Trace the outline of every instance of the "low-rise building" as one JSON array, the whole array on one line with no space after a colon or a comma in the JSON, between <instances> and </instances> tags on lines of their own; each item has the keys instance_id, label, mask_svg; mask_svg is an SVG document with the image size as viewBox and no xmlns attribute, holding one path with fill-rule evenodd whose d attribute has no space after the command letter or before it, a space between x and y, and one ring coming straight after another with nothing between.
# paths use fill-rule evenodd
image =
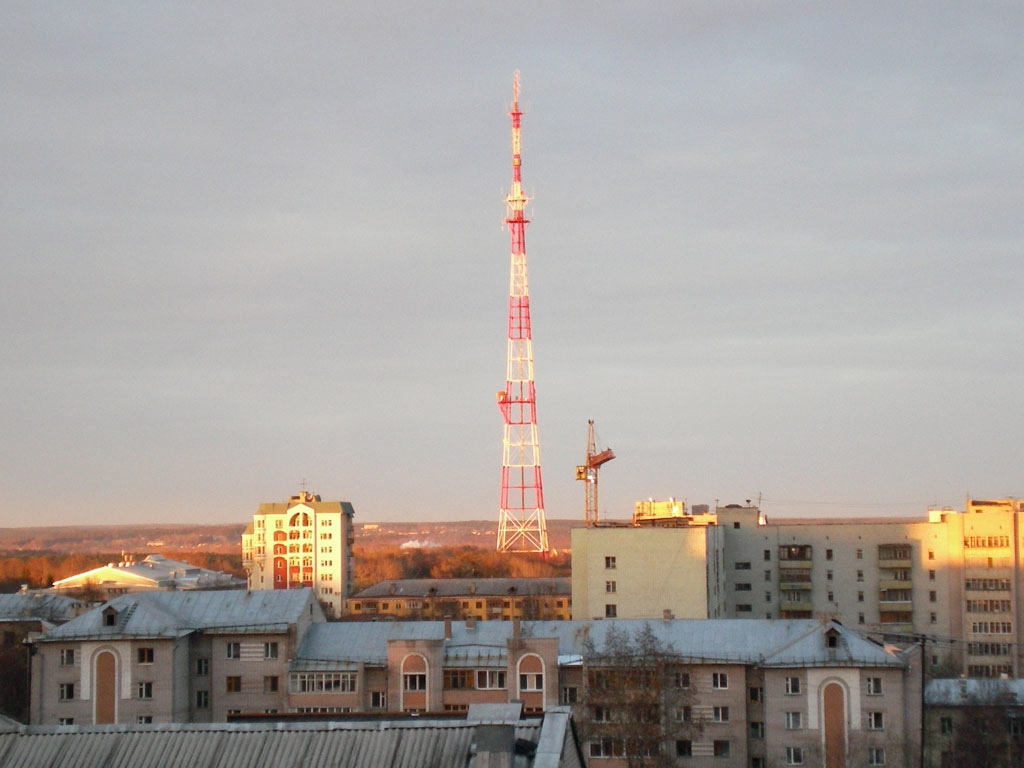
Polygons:
<instances>
[{"instance_id":1,"label":"low-rise building","mask_svg":"<svg viewBox=\"0 0 1024 768\"><path fill-rule=\"evenodd\" d=\"M37 637L31 659L31 723L52 725L224 721L229 715L242 712L280 712L289 663L309 625L325 620L319 605L309 588L283 591L233 591L145 592L121 596Z\"/></svg>"},{"instance_id":2,"label":"low-rise building","mask_svg":"<svg viewBox=\"0 0 1024 768\"><path fill-rule=\"evenodd\" d=\"M228 573L201 568L186 562L167 558L158 554L151 554L140 560L128 555L119 560L54 582L51 589L59 593L81 595L87 599L99 602L127 593L152 590L236 589L245 587L246 582Z\"/></svg>"},{"instance_id":3,"label":"low-rise building","mask_svg":"<svg viewBox=\"0 0 1024 768\"><path fill-rule=\"evenodd\" d=\"M927 682L925 693L925 732L926 738L924 768L1010 768L1024 764L1024 679L934 679Z\"/></svg>"},{"instance_id":4,"label":"low-rise building","mask_svg":"<svg viewBox=\"0 0 1024 768\"><path fill-rule=\"evenodd\" d=\"M349 615L354 618L373 619L430 620L474 618L479 621L522 619L530 620L553 619L568 619L572 618L571 579L567 577L546 578L468 578L391 580L380 582L352 596L349 602Z\"/></svg>"}]
</instances>

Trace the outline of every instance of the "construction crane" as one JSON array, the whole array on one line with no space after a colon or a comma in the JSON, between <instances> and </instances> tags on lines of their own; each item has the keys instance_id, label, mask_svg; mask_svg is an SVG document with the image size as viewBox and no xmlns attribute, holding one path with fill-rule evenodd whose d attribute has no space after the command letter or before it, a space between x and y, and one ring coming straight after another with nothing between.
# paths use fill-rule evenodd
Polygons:
<instances>
[{"instance_id":1,"label":"construction crane","mask_svg":"<svg viewBox=\"0 0 1024 768\"><path fill-rule=\"evenodd\" d=\"M598 473L601 466L616 457L609 447L597 452L594 426L594 422L591 418L588 422L588 438L585 464L576 466L576 479L585 483L585 526L594 527L599 521L598 492Z\"/></svg>"}]
</instances>

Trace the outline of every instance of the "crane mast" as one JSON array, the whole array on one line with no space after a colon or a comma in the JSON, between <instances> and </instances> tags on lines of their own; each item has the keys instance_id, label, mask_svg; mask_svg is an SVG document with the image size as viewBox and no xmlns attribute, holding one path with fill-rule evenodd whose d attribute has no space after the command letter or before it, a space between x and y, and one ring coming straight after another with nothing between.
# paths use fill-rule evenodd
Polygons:
<instances>
[{"instance_id":1,"label":"crane mast","mask_svg":"<svg viewBox=\"0 0 1024 768\"><path fill-rule=\"evenodd\" d=\"M596 445L594 422L591 418L588 422L588 437L585 464L576 466L576 479L584 482L585 496L585 524L588 528L598 524L599 520L598 477L600 466L616 458L610 447L598 452Z\"/></svg>"},{"instance_id":2,"label":"crane mast","mask_svg":"<svg viewBox=\"0 0 1024 768\"><path fill-rule=\"evenodd\" d=\"M506 220L511 240L511 257L508 312L507 372L505 389L496 394L503 421L503 451L497 551L546 553L549 549L544 506L536 407L525 233L527 221L524 214L528 199L522 190L520 127L522 114L518 106L519 74L516 70L513 86L513 98L510 114L512 125L512 187L506 199Z\"/></svg>"}]
</instances>

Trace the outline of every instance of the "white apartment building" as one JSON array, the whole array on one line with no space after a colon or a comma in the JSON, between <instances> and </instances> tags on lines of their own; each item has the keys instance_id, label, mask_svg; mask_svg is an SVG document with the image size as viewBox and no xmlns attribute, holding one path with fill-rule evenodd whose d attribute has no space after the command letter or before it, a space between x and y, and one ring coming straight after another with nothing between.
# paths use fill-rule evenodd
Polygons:
<instances>
[{"instance_id":1,"label":"white apartment building","mask_svg":"<svg viewBox=\"0 0 1024 768\"><path fill-rule=\"evenodd\" d=\"M584 618L609 615L609 604L616 616L627 618L660 618L666 610L679 617L789 619L830 618L894 641L913 642L924 638L928 650L926 661L936 672L973 677L1021 676L1024 672L1024 595L1020 592L1024 570L1024 534L1020 524L1024 503L1019 499L967 500L965 511L931 510L925 519L817 519L769 523L756 507L735 505L717 508L716 514L694 516L690 522L673 518L670 526L636 526L576 529L573 533L573 617ZM601 575L614 584L614 596L594 587ZM703 592L707 601L703 607L693 601Z\"/></svg>"},{"instance_id":2,"label":"white apartment building","mask_svg":"<svg viewBox=\"0 0 1024 768\"><path fill-rule=\"evenodd\" d=\"M242 535L242 555L250 590L290 589L308 586L315 593L327 615L336 617L344 614L353 583L353 562L352 558L354 509L351 503L343 501L322 501L320 496L303 491L285 503L262 503Z\"/></svg>"}]
</instances>

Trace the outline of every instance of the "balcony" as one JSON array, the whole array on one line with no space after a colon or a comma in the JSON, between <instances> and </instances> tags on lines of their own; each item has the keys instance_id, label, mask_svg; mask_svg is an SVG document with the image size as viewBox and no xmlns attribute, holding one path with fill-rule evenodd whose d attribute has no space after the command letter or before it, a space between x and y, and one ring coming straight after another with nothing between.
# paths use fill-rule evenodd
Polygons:
<instances>
[{"instance_id":1,"label":"balcony","mask_svg":"<svg viewBox=\"0 0 1024 768\"><path fill-rule=\"evenodd\" d=\"M911 589L912 585L911 581L903 579L881 579L879 582L879 589L883 591L893 589L898 589L902 590Z\"/></svg>"},{"instance_id":2,"label":"balcony","mask_svg":"<svg viewBox=\"0 0 1024 768\"><path fill-rule=\"evenodd\" d=\"M780 560L778 564L780 571L805 570L810 570L812 567L812 560L808 559L789 559L787 560Z\"/></svg>"},{"instance_id":3,"label":"balcony","mask_svg":"<svg viewBox=\"0 0 1024 768\"><path fill-rule=\"evenodd\" d=\"M798 601L784 600L779 603L781 611L785 612L802 611L812 611L814 606L811 599Z\"/></svg>"},{"instance_id":4,"label":"balcony","mask_svg":"<svg viewBox=\"0 0 1024 768\"><path fill-rule=\"evenodd\" d=\"M787 573L785 574L780 574L780 589L788 591L794 590L799 591L808 591L812 590L812 584L809 576L805 577L800 573L793 574Z\"/></svg>"},{"instance_id":5,"label":"balcony","mask_svg":"<svg viewBox=\"0 0 1024 768\"><path fill-rule=\"evenodd\" d=\"M887 557L879 553L878 567L883 569L888 568L894 568L909 569L913 567L913 562L911 558Z\"/></svg>"}]
</instances>

